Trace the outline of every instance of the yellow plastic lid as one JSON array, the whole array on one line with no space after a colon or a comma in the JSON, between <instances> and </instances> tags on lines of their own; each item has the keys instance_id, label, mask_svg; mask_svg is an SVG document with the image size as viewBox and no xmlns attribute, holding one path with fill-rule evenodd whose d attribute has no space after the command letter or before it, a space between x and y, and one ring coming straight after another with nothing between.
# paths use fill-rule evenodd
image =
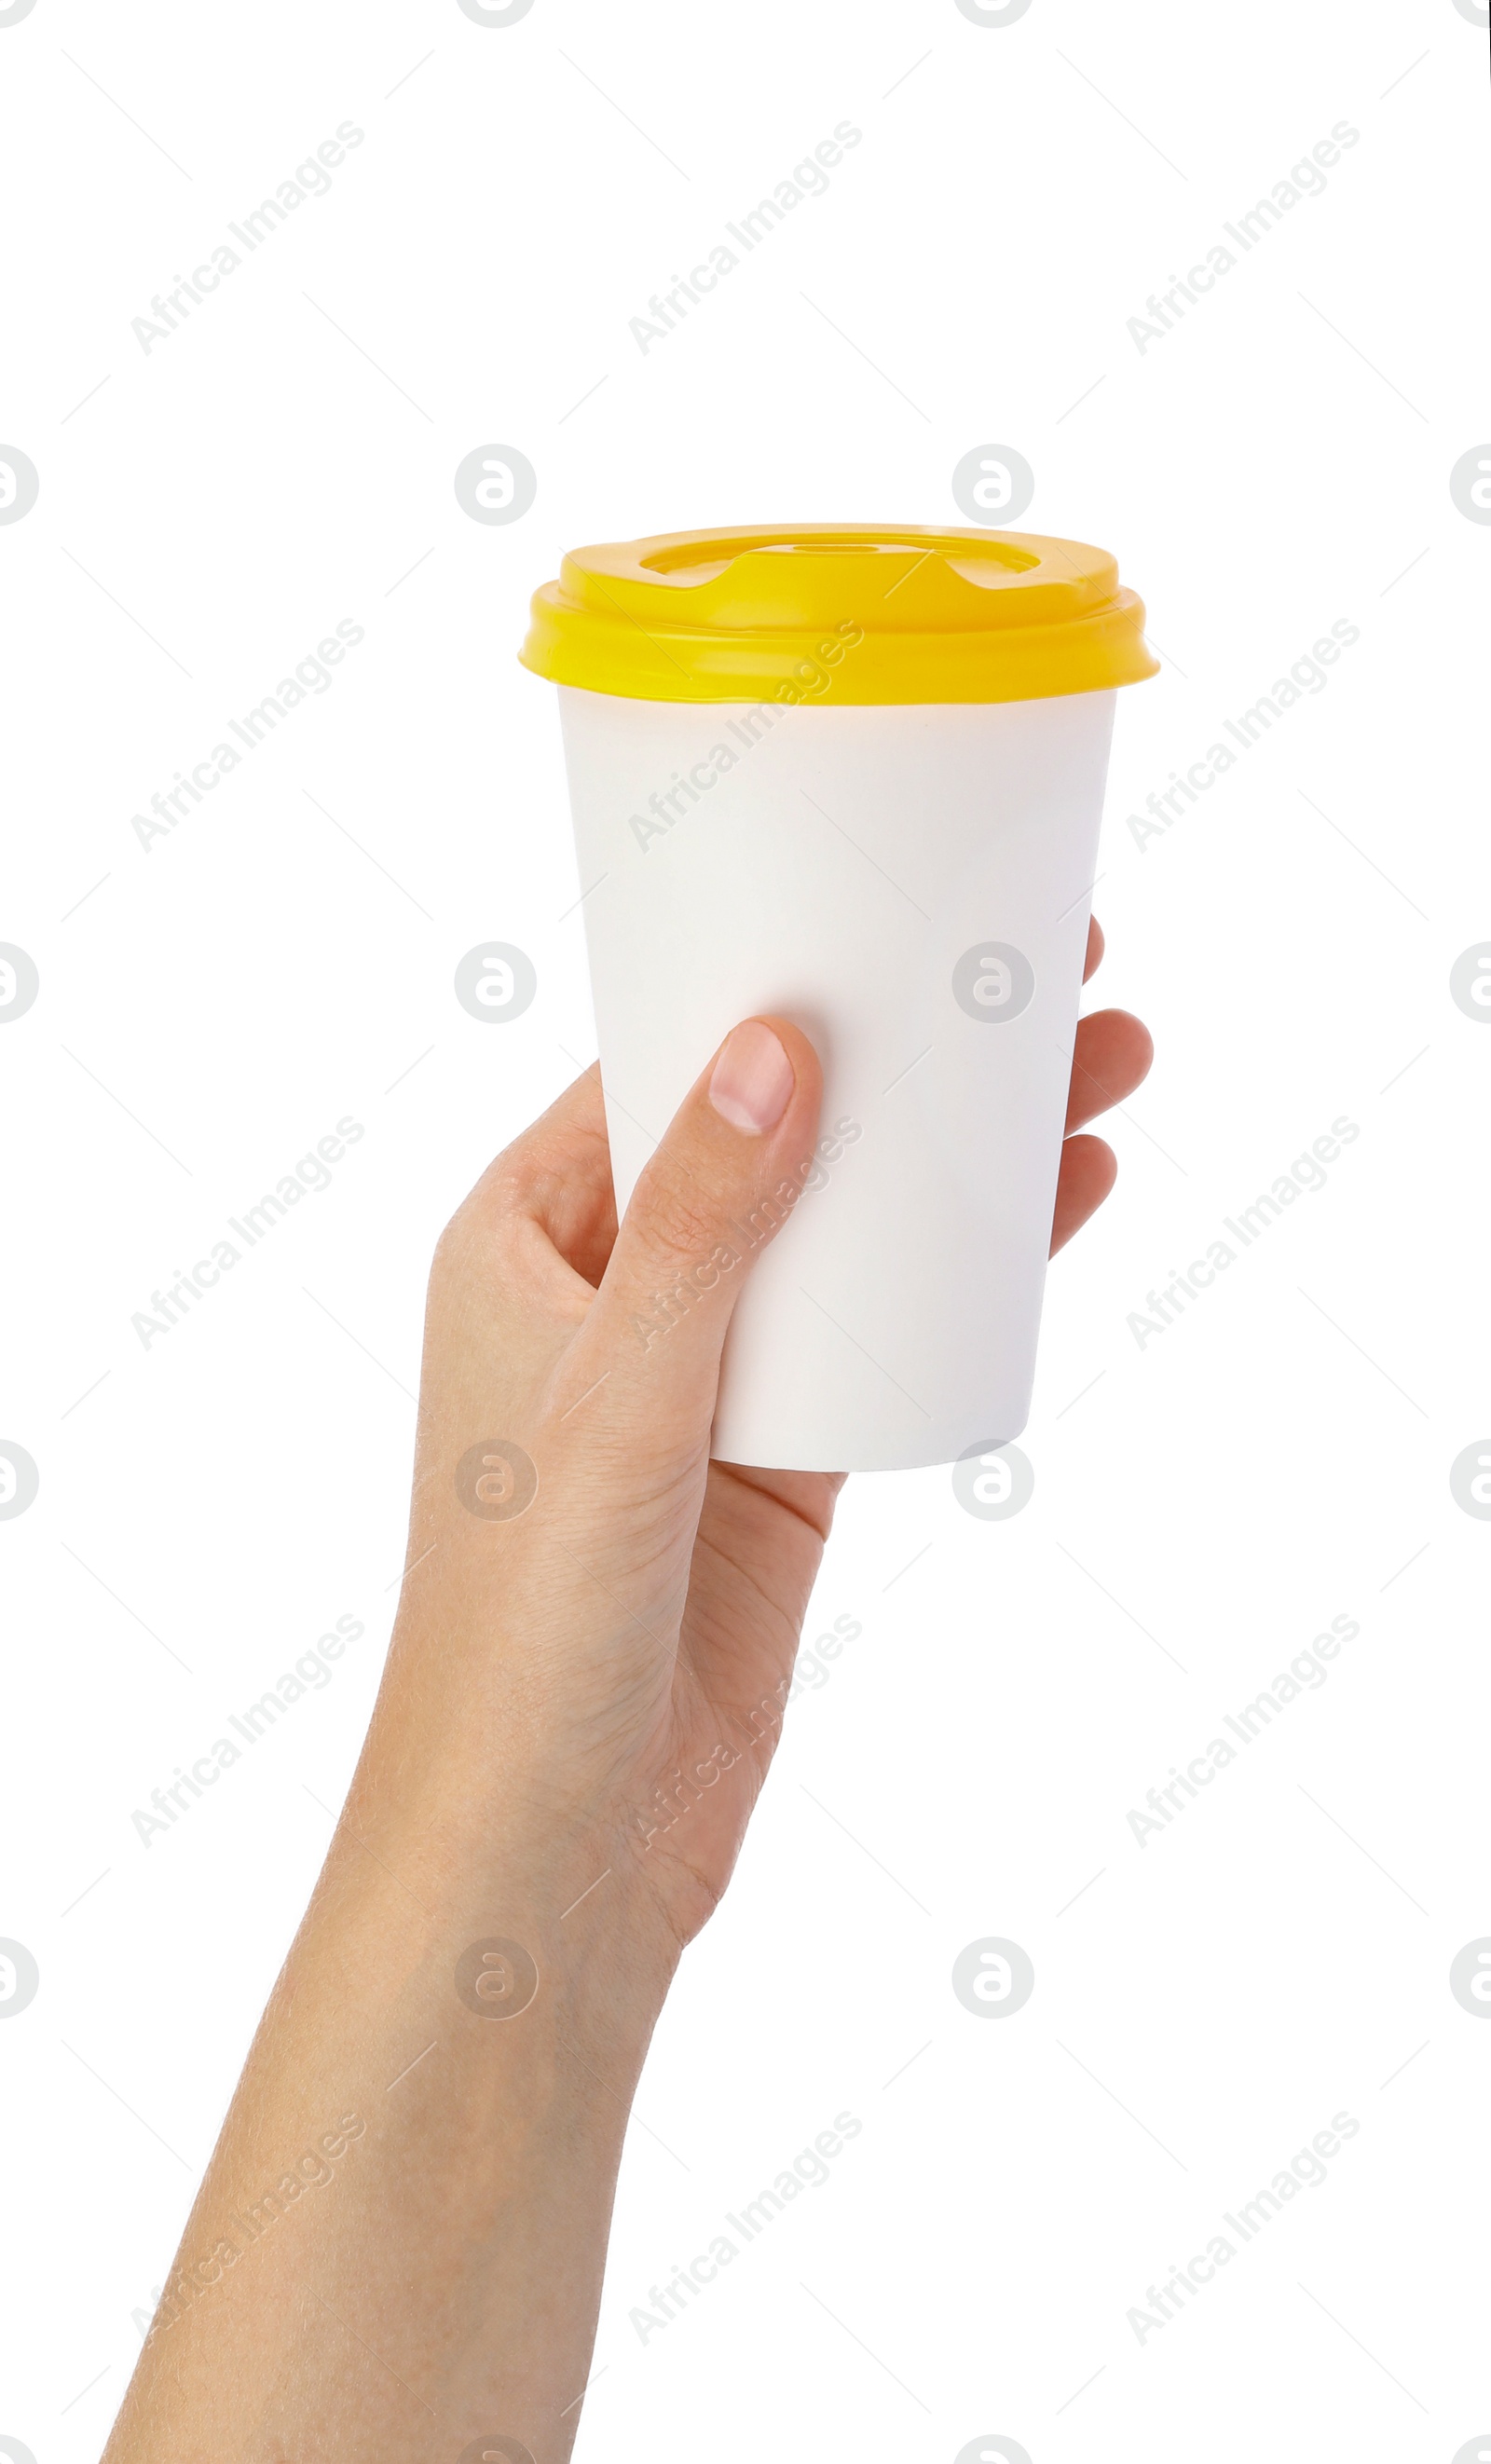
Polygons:
<instances>
[{"instance_id":1,"label":"yellow plastic lid","mask_svg":"<svg viewBox=\"0 0 1491 2464\"><path fill-rule=\"evenodd\" d=\"M564 557L559 579L535 593L521 662L549 680L609 694L667 702L809 701L843 704L995 702L1089 692L1137 681L1158 671L1143 634L1143 603L1118 582L1115 559L1092 545L1019 532L811 524L698 531L579 549Z\"/></svg>"}]
</instances>

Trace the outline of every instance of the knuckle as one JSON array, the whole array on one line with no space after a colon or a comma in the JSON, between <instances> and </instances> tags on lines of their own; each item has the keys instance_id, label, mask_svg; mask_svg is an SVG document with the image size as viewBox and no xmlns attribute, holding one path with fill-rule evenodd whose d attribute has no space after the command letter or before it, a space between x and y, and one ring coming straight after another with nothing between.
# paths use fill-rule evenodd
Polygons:
<instances>
[{"instance_id":1,"label":"knuckle","mask_svg":"<svg viewBox=\"0 0 1491 2464\"><path fill-rule=\"evenodd\" d=\"M430 1278L432 1285L457 1285L495 1275L512 1258L518 1217L490 1172L460 1204L440 1234L433 1252Z\"/></svg>"},{"instance_id":2,"label":"knuckle","mask_svg":"<svg viewBox=\"0 0 1491 2464\"><path fill-rule=\"evenodd\" d=\"M703 1189L669 1176L651 1171L644 1175L634 1200L636 1225L648 1257L659 1265L671 1264L681 1266L707 1260L720 1239L721 1214Z\"/></svg>"}]
</instances>

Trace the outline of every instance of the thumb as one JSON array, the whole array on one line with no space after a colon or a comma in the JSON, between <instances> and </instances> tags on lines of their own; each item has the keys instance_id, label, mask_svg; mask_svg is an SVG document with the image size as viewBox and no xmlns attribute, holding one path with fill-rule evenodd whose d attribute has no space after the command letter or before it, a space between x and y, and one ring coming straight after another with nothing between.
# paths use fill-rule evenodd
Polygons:
<instances>
[{"instance_id":1,"label":"thumb","mask_svg":"<svg viewBox=\"0 0 1491 2464\"><path fill-rule=\"evenodd\" d=\"M822 1093L822 1074L813 1046L800 1031L778 1017L737 1024L685 1100L637 1182L579 1347L609 1372L608 1415L625 1416L636 1448L674 1453L680 1440L706 1435L713 1412L721 1351L731 1316L753 1263L785 1223L802 1197L811 1166Z\"/></svg>"}]
</instances>

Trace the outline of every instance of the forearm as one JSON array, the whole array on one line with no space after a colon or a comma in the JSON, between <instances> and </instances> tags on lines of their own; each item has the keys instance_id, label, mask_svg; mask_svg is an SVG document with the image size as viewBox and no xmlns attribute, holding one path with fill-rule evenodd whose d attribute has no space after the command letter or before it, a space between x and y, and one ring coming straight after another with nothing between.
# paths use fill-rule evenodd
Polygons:
<instances>
[{"instance_id":1,"label":"forearm","mask_svg":"<svg viewBox=\"0 0 1491 2464\"><path fill-rule=\"evenodd\" d=\"M631 2094L672 1963L672 1947L631 1878L617 1874L581 1900L605 1865L584 1834L554 1833L518 1815L493 1838L426 1821L406 1784L387 1791L363 1779L266 2013L107 2456L107 2464L217 2464L225 2392L231 2388L243 2464L428 2456L449 2464L477 2436L503 2431L546 2464L569 2455L589 2365L614 2185ZM519 1947L537 1974L517 1958L477 1947L495 1939ZM506 1773L493 1793L515 1810L522 1794Z\"/></svg>"}]
</instances>

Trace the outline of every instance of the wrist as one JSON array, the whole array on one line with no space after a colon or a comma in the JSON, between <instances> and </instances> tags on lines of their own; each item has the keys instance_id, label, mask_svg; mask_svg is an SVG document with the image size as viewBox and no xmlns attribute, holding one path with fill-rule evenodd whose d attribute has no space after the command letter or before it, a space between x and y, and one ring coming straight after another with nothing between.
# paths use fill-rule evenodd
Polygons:
<instances>
[{"instance_id":1,"label":"wrist","mask_svg":"<svg viewBox=\"0 0 1491 2464\"><path fill-rule=\"evenodd\" d=\"M464 1770L453 1756L441 1770L404 1760L391 1771L366 1755L352 1788L327 1862L324 1883L348 1914L360 1904L378 1922L396 1921L434 2012L446 2003L477 2015L520 2017L543 2008L586 2038L606 2033L646 2045L677 1966L682 1945L641 1851L647 1833L635 1823L566 1802L546 1776L517 1764ZM512 1945L482 1954L479 1945Z\"/></svg>"}]
</instances>

